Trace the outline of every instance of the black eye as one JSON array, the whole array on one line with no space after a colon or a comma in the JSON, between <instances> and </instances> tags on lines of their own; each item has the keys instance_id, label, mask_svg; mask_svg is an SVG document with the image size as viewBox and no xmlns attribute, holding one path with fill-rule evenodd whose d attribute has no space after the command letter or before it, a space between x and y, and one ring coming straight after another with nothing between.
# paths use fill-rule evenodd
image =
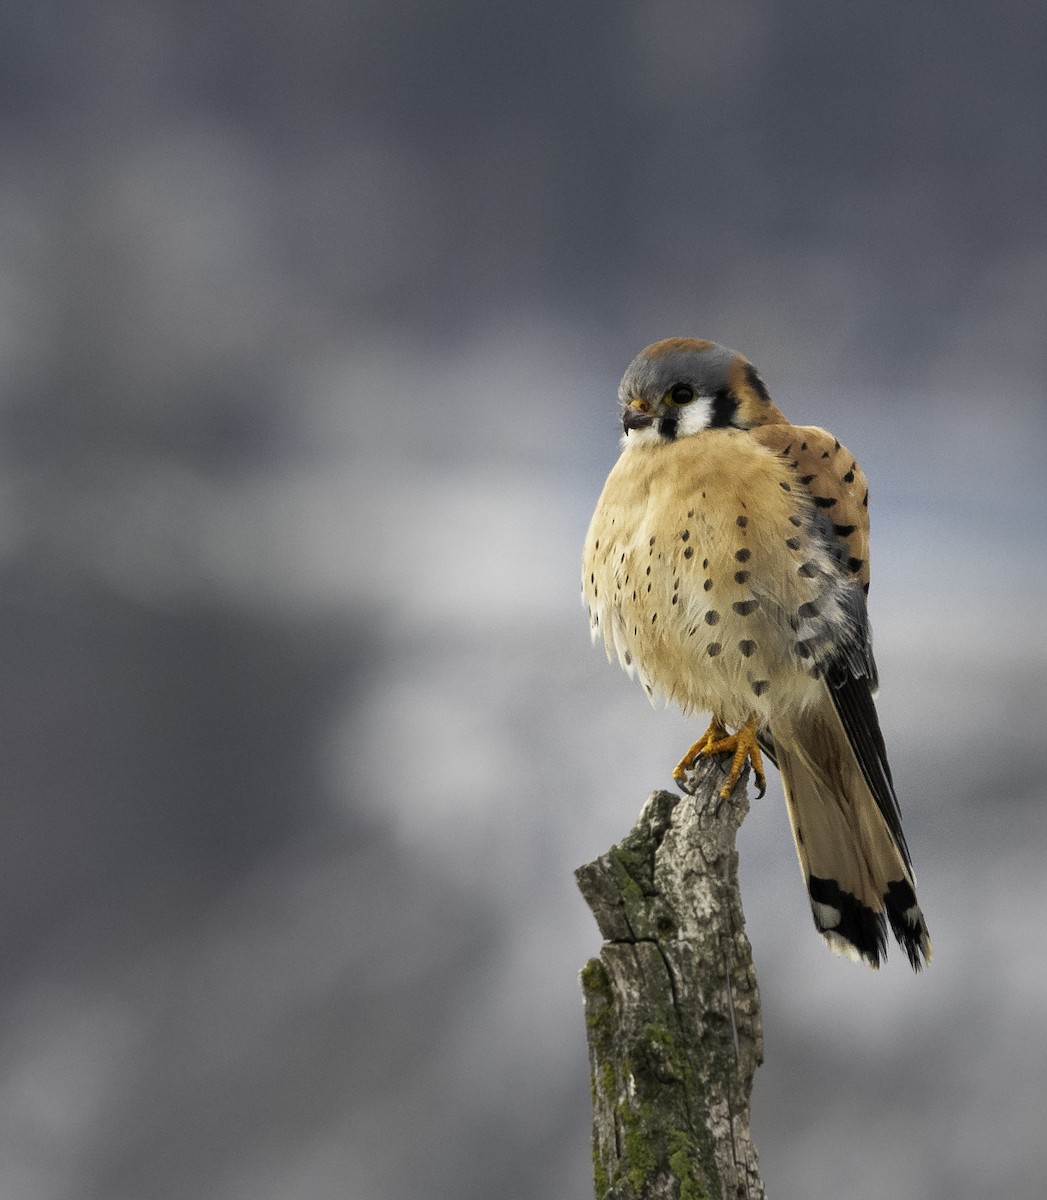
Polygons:
<instances>
[{"instance_id":1,"label":"black eye","mask_svg":"<svg viewBox=\"0 0 1047 1200\"><path fill-rule=\"evenodd\" d=\"M671 403L678 405L683 405L689 403L694 400L695 394L693 388L689 385L680 383L673 386L668 395L668 398Z\"/></svg>"}]
</instances>

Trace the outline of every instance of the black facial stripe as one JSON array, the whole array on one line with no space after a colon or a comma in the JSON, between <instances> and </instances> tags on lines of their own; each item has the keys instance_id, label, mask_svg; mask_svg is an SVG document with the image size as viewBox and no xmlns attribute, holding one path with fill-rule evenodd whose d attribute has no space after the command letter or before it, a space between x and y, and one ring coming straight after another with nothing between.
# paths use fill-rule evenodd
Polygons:
<instances>
[{"instance_id":1,"label":"black facial stripe","mask_svg":"<svg viewBox=\"0 0 1047 1200\"><path fill-rule=\"evenodd\" d=\"M737 401L727 387L718 390L713 396L709 424L712 428L722 428L730 426L737 411Z\"/></svg>"},{"instance_id":2,"label":"black facial stripe","mask_svg":"<svg viewBox=\"0 0 1047 1200\"><path fill-rule=\"evenodd\" d=\"M769 403L770 399L769 394L762 380L756 370L751 363L747 363L744 370L745 379L748 384L761 400L765 403Z\"/></svg>"},{"instance_id":3,"label":"black facial stripe","mask_svg":"<svg viewBox=\"0 0 1047 1200\"><path fill-rule=\"evenodd\" d=\"M678 418L674 416L663 416L658 421L657 429L660 435L668 440L676 439L678 426Z\"/></svg>"}]
</instances>

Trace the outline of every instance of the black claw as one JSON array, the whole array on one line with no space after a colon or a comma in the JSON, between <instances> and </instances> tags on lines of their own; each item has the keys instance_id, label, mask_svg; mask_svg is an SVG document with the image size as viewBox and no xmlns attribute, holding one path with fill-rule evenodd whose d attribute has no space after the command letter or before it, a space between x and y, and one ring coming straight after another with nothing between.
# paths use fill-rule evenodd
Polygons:
<instances>
[{"instance_id":1,"label":"black claw","mask_svg":"<svg viewBox=\"0 0 1047 1200\"><path fill-rule=\"evenodd\" d=\"M684 771L679 778L673 776L674 782L681 792L688 795L695 795L695 789L689 782L688 777L688 773Z\"/></svg>"}]
</instances>

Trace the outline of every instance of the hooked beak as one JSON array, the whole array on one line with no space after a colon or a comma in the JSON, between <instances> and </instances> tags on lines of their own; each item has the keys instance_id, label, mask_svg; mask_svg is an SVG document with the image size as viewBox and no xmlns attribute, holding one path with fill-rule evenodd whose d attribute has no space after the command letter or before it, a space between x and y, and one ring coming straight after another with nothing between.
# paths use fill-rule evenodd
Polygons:
<instances>
[{"instance_id":1,"label":"hooked beak","mask_svg":"<svg viewBox=\"0 0 1047 1200\"><path fill-rule=\"evenodd\" d=\"M646 428L653 424L654 419L648 410L648 402L638 398L630 401L623 409L622 418L623 429L627 434L630 430Z\"/></svg>"}]
</instances>

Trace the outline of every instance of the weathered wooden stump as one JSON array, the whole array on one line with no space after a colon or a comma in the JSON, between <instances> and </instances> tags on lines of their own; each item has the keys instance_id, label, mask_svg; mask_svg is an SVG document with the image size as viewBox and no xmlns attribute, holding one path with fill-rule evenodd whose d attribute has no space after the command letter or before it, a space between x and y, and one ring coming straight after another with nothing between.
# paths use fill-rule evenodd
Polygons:
<instances>
[{"instance_id":1,"label":"weathered wooden stump","mask_svg":"<svg viewBox=\"0 0 1047 1200\"><path fill-rule=\"evenodd\" d=\"M749 1126L751 1086L762 1051L759 997L738 889L736 835L749 806L744 777L728 802L719 799L725 769L717 759L702 763L692 778L693 796L655 791L647 801L635 827L622 842L576 872L577 881L606 942L582 972L592 1089L594 1182L597 1200L730 1200L765 1197Z\"/></svg>"}]
</instances>

